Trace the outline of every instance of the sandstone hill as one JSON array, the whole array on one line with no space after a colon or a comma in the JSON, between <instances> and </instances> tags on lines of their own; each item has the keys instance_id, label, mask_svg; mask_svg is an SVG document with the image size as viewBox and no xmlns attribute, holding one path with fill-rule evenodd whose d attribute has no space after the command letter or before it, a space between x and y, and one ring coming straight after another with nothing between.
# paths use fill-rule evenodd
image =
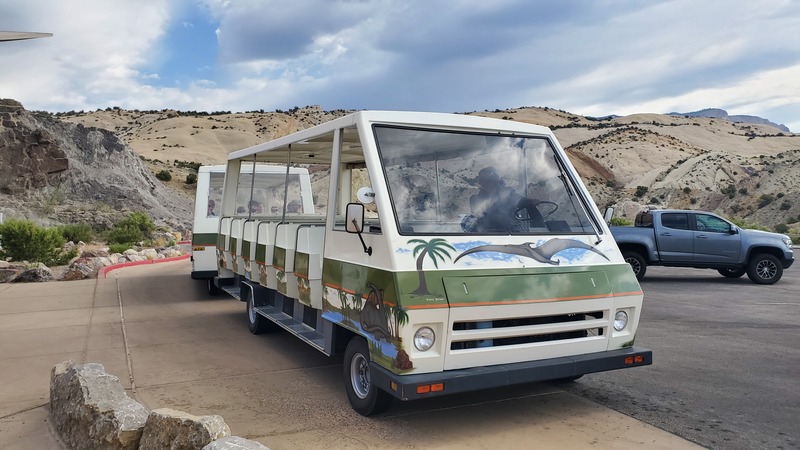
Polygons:
<instances>
[{"instance_id":1,"label":"sandstone hill","mask_svg":"<svg viewBox=\"0 0 800 450\"><path fill-rule=\"evenodd\" d=\"M524 107L515 109L467 113L550 126L554 130L601 209L609 205L619 205L618 212L630 217L644 205L708 210L770 228L787 225L797 234L800 220L800 135L787 132L769 124L736 123L725 118L682 115L641 114L620 117L590 118L551 108ZM187 196L186 203L191 205L192 187L184 182L191 170L187 164L223 164L228 153L345 115L350 111L328 111L312 106L287 111L232 113L227 112L131 111L113 108L91 112L63 113L53 116L61 121L94 130L109 129L146 162L152 173L167 169L174 175L168 187ZM152 176L140 186L151 187Z\"/></svg>"}]
</instances>

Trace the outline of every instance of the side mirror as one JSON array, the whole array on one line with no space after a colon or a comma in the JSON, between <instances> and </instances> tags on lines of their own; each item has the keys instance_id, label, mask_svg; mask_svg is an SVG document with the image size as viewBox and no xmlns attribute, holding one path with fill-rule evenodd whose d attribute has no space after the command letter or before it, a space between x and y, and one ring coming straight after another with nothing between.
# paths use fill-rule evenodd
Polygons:
<instances>
[{"instance_id":1,"label":"side mirror","mask_svg":"<svg viewBox=\"0 0 800 450\"><path fill-rule=\"evenodd\" d=\"M357 203L347 203L345 221L346 219L346 232L357 234L362 244L365 253L371 256L372 254L372 248L367 246L362 236L362 232L364 227L364 215L365 209L363 204Z\"/></svg>"},{"instance_id":2,"label":"side mirror","mask_svg":"<svg viewBox=\"0 0 800 450\"><path fill-rule=\"evenodd\" d=\"M739 234L739 229L737 226L733 225L732 224L728 233L732 235Z\"/></svg>"},{"instance_id":3,"label":"side mirror","mask_svg":"<svg viewBox=\"0 0 800 450\"><path fill-rule=\"evenodd\" d=\"M614 208L612 207L608 207L605 212L604 217L605 222L610 225L612 217L613 217Z\"/></svg>"},{"instance_id":4,"label":"side mirror","mask_svg":"<svg viewBox=\"0 0 800 450\"><path fill-rule=\"evenodd\" d=\"M364 226L364 216L365 210L363 204L357 203L348 203L346 210L346 231L349 233L361 233Z\"/></svg>"}]
</instances>

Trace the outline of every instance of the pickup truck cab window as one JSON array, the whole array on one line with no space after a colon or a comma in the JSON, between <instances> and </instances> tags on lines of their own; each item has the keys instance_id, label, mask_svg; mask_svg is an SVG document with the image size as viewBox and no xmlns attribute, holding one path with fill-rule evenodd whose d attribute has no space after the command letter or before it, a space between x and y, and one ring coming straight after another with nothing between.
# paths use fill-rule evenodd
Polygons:
<instances>
[{"instance_id":1,"label":"pickup truck cab window","mask_svg":"<svg viewBox=\"0 0 800 450\"><path fill-rule=\"evenodd\" d=\"M696 222L696 230L701 231L723 233L728 233L731 229L730 224L721 218L715 216L704 214L695 214Z\"/></svg>"},{"instance_id":2,"label":"pickup truck cab window","mask_svg":"<svg viewBox=\"0 0 800 450\"><path fill-rule=\"evenodd\" d=\"M688 214L684 213L666 213L661 216L662 225L667 228L686 230L689 230L689 225Z\"/></svg>"}]
</instances>

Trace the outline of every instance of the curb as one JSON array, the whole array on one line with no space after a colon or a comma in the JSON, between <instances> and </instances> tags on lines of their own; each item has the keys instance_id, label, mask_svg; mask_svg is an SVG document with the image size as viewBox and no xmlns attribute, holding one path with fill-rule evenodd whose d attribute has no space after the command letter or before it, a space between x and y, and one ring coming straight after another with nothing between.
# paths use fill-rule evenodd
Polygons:
<instances>
[{"instance_id":1,"label":"curb","mask_svg":"<svg viewBox=\"0 0 800 450\"><path fill-rule=\"evenodd\" d=\"M172 262L187 259L191 256L188 254L184 254L184 255L173 257L158 259L128 262L103 267L98 270L97 278L107 278L108 272L122 268L141 265L150 264L160 263L165 262Z\"/></svg>"}]
</instances>

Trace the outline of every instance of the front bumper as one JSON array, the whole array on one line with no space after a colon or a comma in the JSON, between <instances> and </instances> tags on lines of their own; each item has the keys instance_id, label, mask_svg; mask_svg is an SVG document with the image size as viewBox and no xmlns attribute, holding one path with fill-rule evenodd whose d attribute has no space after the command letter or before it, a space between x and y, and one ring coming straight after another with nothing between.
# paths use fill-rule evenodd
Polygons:
<instances>
[{"instance_id":1,"label":"front bumper","mask_svg":"<svg viewBox=\"0 0 800 450\"><path fill-rule=\"evenodd\" d=\"M410 400L526 383L577 377L584 374L648 365L652 364L652 350L632 347L612 351L516 363L412 375L397 375L373 362L370 365L370 378L372 383L401 400Z\"/></svg>"}]
</instances>

